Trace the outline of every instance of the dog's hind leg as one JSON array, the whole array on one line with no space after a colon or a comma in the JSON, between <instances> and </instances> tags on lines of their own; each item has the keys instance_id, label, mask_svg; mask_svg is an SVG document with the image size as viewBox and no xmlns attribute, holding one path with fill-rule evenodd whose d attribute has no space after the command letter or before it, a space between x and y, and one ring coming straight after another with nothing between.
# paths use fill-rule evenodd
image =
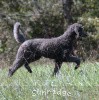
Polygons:
<instances>
[{"instance_id":1,"label":"dog's hind leg","mask_svg":"<svg viewBox=\"0 0 99 100\"><path fill-rule=\"evenodd\" d=\"M32 56L28 59L25 58L25 62L24 67L29 71L27 72L32 73L32 71L29 65L30 63L40 59L41 57L41 56L37 54L36 53L34 57L34 55L30 55Z\"/></svg>"},{"instance_id":2,"label":"dog's hind leg","mask_svg":"<svg viewBox=\"0 0 99 100\"><path fill-rule=\"evenodd\" d=\"M24 66L28 71L28 72L32 73L32 71L29 65L30 64L26 62L24 65Z\"/></svg>"},{"instance_id":3,"label":"dog's hind leg","mask_svg":"<svg viewBox=\"0 0 99 100\"><path fill-rule=\"evenodd\" d=\"M60 68L61 68L62 62L56 61L55 62L55 66L53 74L53 76L57 74L55 73L58 73Z\"/></svg>"},{"instance_id":4,"label":"dog's hind leg","mask_svg":"<svg viewBox=\"0 0 99 100\"><path fill-rule=\"evenodd\" d=\"M13 64L13 65L9 70L8 76L11 77L15 72L15 71L23 65L24 61L23 59L16 59Z\"/></svg>"}]
</instances>

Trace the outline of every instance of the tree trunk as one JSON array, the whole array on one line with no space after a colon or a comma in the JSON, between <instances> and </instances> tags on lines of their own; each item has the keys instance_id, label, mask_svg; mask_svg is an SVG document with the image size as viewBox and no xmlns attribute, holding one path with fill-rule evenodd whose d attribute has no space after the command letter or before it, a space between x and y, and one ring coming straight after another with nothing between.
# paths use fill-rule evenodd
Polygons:
<instances>
[{"instance_id":1,"label":"tree trunk","mask_svg":"<svg viewBox=\"0 0 99 100\"><path fill-rule=\"evenodd\" d=\"M68 25L71 24L72 24L73 20L71 13L71 9L73 4L73 0L62 0L63 6L63 10L64 16L66 20Z\"/></svg>"}]
</instances>

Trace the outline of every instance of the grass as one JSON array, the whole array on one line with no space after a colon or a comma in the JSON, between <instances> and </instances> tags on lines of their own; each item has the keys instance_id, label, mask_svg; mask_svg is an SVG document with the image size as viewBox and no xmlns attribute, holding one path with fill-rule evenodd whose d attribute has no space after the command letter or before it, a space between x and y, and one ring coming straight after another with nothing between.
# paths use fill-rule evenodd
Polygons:
<instances>
[{"instance_id":1,"label":"grass","mask_svg":"<svg viewBox=\"0 0 99 100\"><path fill-rule=\"evenodd\" d=\"M99 96L99 62L93 62L95 63L89 62L81 64L81 68L79 68L76 72L74 69L74 65L70 63L68 68L68 64L64 63L60 71L60 74L55 77L52 77L53 67L54 66L52 63L46 64L40 63L31 65L31 66L33 73L31 74L27 72L24 67L20 68L14 75L13 77L9 78L7 77L8 69L9 68L1 69L0 72L0 100L98 100Z\"/></svg>"}]
</instances>

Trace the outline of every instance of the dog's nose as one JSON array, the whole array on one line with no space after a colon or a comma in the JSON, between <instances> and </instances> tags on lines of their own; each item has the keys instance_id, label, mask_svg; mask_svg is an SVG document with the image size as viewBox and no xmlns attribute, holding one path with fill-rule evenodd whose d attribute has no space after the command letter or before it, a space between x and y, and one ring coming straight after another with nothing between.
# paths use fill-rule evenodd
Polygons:
<instances>
[{"instance_id":1,"label":"dog's nose","mask_svg":"<svg viewBox=\"0 0 99 100\"><path fill-rule=\"evenodd\" d=\"M81 35L84 37L88 36L89 35L85 32Z\"/></svg>"},{"instance_id":2,"label":"dog's nose","mask_svg":"<svg viewBox=\"0 0 99 100\"><path fill-rule=\"evenodd\" d=\"M87 32L86 34L85 32L85 36L88 36Z\"/></svg>"}]
</instances>

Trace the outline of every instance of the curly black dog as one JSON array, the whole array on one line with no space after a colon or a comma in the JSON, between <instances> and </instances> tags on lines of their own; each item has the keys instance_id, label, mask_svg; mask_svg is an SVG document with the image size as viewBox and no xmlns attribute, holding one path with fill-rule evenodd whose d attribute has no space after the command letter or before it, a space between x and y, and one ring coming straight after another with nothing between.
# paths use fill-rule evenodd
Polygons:
<instances>
[{"instance_id":1,"label":"curly black dog","mask_svg":"<svg viewBox=\"0 0 99 100\"><path fill-rule=\"evenodd\" d=\"M16 22L14 26L14 36L17 42L18 42L22 43L18 50L15 61L14 62L12 66L9 70L9 74L7 75L12 76L15 72L15 71L23 65L24 65L25 68L31 73L32 73L32 71L30 67L29 68L29 63L30 63L39 59L42 57L51 58L49 59L54 59L55 63L55 67L54 70L53 75L57 75L56 74L59 70L60 69L63 62L75 62L77 65L75 67L76 70L79 66L80 64L80 59L77 57L71 55L71 53L73 49L73 45L74 41L78 39L79 37L86 36L86 33L84 33L83 29L81 24L77 23L75 23L71 25L68 27L66 32L64 32L64 34L58 37L49 39L39 38L35 39L25 40L24 34L21 34L20 31L20 23L18 22Z\"/></svg>"}]
</instances>

